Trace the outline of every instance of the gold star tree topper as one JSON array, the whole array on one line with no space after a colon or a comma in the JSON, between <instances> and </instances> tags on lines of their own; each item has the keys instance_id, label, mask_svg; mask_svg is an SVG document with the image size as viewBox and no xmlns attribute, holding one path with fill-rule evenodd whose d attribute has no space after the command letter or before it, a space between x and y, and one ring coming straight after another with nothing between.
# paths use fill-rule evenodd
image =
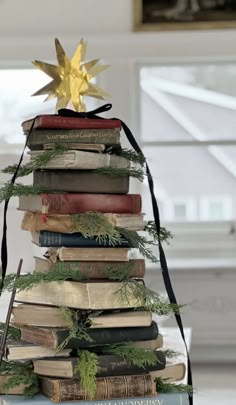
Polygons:
<instances>
[{"instance_id":1,"label":"gold star tree topper","mask_svg":"<svg viewBox=\"0 0 236 405\"><path fill-rule=\"evenodd\" d=\"M67 56L58 39L55 39L56 52L58 65L54 65L39 61L36 60L32 62L35 66L52 78L53 80L32 95L34 96L47 94L48 95L45 101L57 97L56 110L67 107L70 101L76 111L85 111L84 95L100 99L104 99L110 95L106 93L94 84L90 82L96 75L109 67L109 65L98 65L99 58L88 62L84 62L87 44L82 38L71 60Z\"/></svg>"}]
</instances>

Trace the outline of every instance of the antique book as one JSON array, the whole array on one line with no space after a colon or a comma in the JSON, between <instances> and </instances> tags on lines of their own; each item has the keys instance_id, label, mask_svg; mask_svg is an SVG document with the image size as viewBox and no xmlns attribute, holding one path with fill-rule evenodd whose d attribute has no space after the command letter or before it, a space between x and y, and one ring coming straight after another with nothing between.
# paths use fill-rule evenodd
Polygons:
<instances>
[{"instance_id":1,"label":"antique book","mask_svg":"<svg viewBox=\"0 0 236 405\"><path fill-rule=\"evenodd\" d=\"M151 340L141 341L132 342L132 345L136 347L140 347L149 350L155 350L159 349L163 347L163 336L159 333L157 337L157 338Z\"/></svg>"},{"instance_id":2,"label":"antique book","mask_svg":"<svg viewBox=\"0 0 236 405\"><path fill-rule=\"evenodd\" d=\"M34 213L27 210L24 214L23 219L21 225L21 229L33 232L43 231L47 231L57 233L78 233L82 230L79 225L79 217L76 224L75 219L71 214L47 214L43 215L43 217L41 213ZM113 227L125 228L129 230L139 231L144 230L147 223L143 218L143 214L126 214L104 213L104 221L108 221ZM94 226L94 235L98 235L100 230L100 224L97 228L97 230Z\"/></svg>"},{"instance_id":3,"label":"antique book","mask_svg":"<svg viewBox=\"0 0 236 405\"><path fill-rule=\"evenodd\" d=\"M26 325L48 327L69 327L70 323L63 314L61 309L57 307L41 305L20 304L18 305L14 305L12 310L13 322L18 325ZM121 327L127 327L150 326L152 321L152 313L148 311L120 311L116 310L115 312L107 311L97 316L93 316L93 312L89 317L91 324L90 328L113 328L118 326Z\"/></svg>"},{"instance_id":4,"label":"antique book","mask_svg":"<svg viewBox=\"0 0 236 405\"><path fill-rule=\"evenodd\" d=\"M68 357L70 353L71 349L65 349L59 352L55 350L46 347L20 341L21 342L7 342L5 350L5 356L7 360L12 361L20 360L25 361L35 359L54 357L60 356L61 357Z\"/></svg>"},{"instance_id":5,"label":"antique book","mask_svg":"<svg viewBox=\"0 0 236 405\"><path fill-rule=\"evenodd\" d=\"M16 302L21 302L25 303L64 306L74 308L90 310L98 310L126 308L140 307L142 304L141 300L136 297L132 287L121 282L111 281L104 280L104 281L88 282L66 281L58 283L56 282L50 282L45 284L41 284L31 288L17 292L15 299ZM121 299L121 290L125 285L126 293L129 298L129 300ZM143 284L143 280L139 280L138 283Z\"/></svg>"},{"instance_id":6,"label":"antique book","mask_svg":"<svg viewBox=\"0 0 236 405\"><path fill-rule=\"evenodd\" d=\"M27 386L26 384L21 384L6 390L4 387L4 384L6 384L10 378L14 377L14 374L0 374L0 395L5 395L3 394L12 395L22 395L24 394L24 390L28 387ZM4 402L1 402L1 397L0 399L0 403L1 403L4 405ZM18 375L17 377L19 377ZM7 405L7 401L6 404Z\"/></svg>"},{"instance_id":7,"label":"antique book","mask_svg":"<svg viewBox=\"0 0 236 405\"><path fill-rule=\"evenodd\" d=\"M138 375L110 376L111 377L98 377L96 380L96 390L94 398L95 400L99 400L117 398L121 398L139 396L151 396L156 394L156 384L150 375L146 374L140 374ZM41 377L42 393L54 402L89 400L90 398L89 394L82 388L78 379L62 379Z\"/></svg>"},{"instance_id":8,"label":"antique book","mask_svg":"<svg viewBox=\"0 0 236 405\"><path fill-rule=\"evenodd\" d=\"M68 150L53 157L44 165L43 169L60 169L75 170L73 169L90 170L97 169L105 167L126 168L130 167L130 162L126 159L120 156L117 156L113 154L103 153L95 153L87 151L72 150ZM45 151L30 151L30 160L33 161L36 157L40 157L40 155Z\"/></svg>"},{"instance_id":9,"label":"antique book","mask_svg":"<svg viewBox=\"0 0 236 405\"><path fill-rule=\"evenodd\" d=\"M147 373L154 370L154 374L158 370L159 372L165 368L166 361L164 353L161 351L155 351L156 363L152 365L138 366L134 365L127 361L122 357L118 355L110 354L98 354L98 371L96 375L98 377L139 374ZM51 359L41 359L33 361L34 368L34 372L38 374L51 377L66 378L79 378L80 376L78 368L79 361L78 357L62 358L57 358Z\"/></svg>"},{"instance_id":10,"label":"antique book","mask_svg":"<svg viewBox=\"0 0 236 405\"><path fill-rule=\"evenodd\" d=\"M65 129L82 129L86 128L91 129L109 129L116 128L121 129L121 121L118 119L96 119L86 118L86 119L78 117L67 117L63 116L46 114L42 114L37 116L37 117L26 120L21 124L23 130L26 134L30 129L34 120L34 128Z\"/></svg>"},{"instance_id":11,"label":"antique book","mask_svg":"<svg viewBox=\"0 0 236 405\"><path fill-rule=\"evenodd\" d=\"M70 142L68 143L63 143L64 147L69 149L69 148L73 150L85 150L100 153L105 151L106 147L104 144L94 144L84 143ZM46 150L54 149L56 147L57 143L45 143L47 144L43 144L43 149Z\"/></svg>"},{"instance_id":12,"label":"antique book","mask_svg":"<svg viewBox=\"0 0 236 405\"><path fill-rule=\"evenodd\" d=\"M60 261L86 261L90 262L91 261L114 262L118 261L118 262L122 261L126 262L129 261L129 248L121 248L117 247L113 248L89 248L83 247L85 248L80 248L72 247L74 248L66 247L62 247L60 248L49 248L45 254L45 257L48 257L52 262L56 262L59 258Z\"/></svg>"},{"instance_id":13,"label":"antique book","mask_svg":"<svg viewBox=\"0 0 236 405\"><path fill-rule=\"evenodd\" d=\"M158 327L156 322L152 321L151 325L147 327L103 328L88 328L87 331L90 340L83 338L73 338L68 341L65 348L77 349L80 348L98 346L103 346L107 344L142 341L156 339L158 335ZM31 343L44 346L55 350L68 338L69 334L68 329L56 328L47 328L28 326L21 325L19 326L21 333L21 340Z\"/></svg>"},{"instance_id":14,"label":"antique book","mask_svg":"<svg viewBox=\"0 0 236 405\"><path fill-rule=\"evenodd\" d=\"M48 194L44 193L44 194L33 195L25 196L26 195L19 196L19 208L20 210L43 213L54 214L76 214L83 213L87 211L95 211L105 213L118 213L137 214L141 213L141 195L137 194L96 194L76 193Z\"/></svg>"},{"instance_id":15,"label":"antique book","mask_svg":"<svg viewBox=\"0 0 236 405\"><path fill-rule=\"evenodd\" d=\"M129 260L129 263L125 262L99 261L84 261L79 262L75 261L66 261L62 262L58 261L55 263L48 259L39 257L35 257L35 265L34 272L47 272L51 270L54 270L58 267L63 270L73 270L78 269L80 274L86 278L91 279L107 279L108 275L107 270L111 268L123 271L122 270L126 271L128 265L130 269L130 277L135 278L143 278L145 273L145 262L143 259Z\"/></svg>"},{"instance_id":16,"label":"antique book","mask_svg":"<svg viewBox=\"0 0 236 405\"><path fill-rule=\"evenodd\" d=\"M152 376L154 378L160 377L164 379L168 379L168 383L169 381L170 383L180 381L184 379L186 372L186 368L185 364L181 362L182 363L178 363L166 364L166 367L162 370L149 371L149 372Z\"/></svg>"},{"instance_id":17,"label":"antique book","mask_svg":"<svg viewBox=\"0 0 236 405\"><path fill-rule=\"evenodd\" d=\"M33 185L43 188L48 191L55 191L70 192L93 193L126 194L129 192L129 176L111 176L89 171L73 170L73 172L66 170L36 170L33 174Z\"/></svg>"},{"instance_id":18,"label":"antique book","mask_svg":"<svg viewBox=\"0 0 236 405\"><path fill-rule=\"evenodd\" d=\"M125 248L131 248L132 246L128 241L123 238L118 244L118 242L113 245L109 244L109 240L100 242L99 239L95 237L93 238L87 238L81 235L81 233L67 233L44 231L37 232L31 232L32 242L41 247L59 247L64 246L62 247L93 248ZM41 215L39 214L31 214L34 215Z\"/></svg>"},{"instance_id":19,"label":"antique book","mask_svg":"<svg viewBox=\"0 0 236 405\"><path fill-rule=\"evenodd\" d=\"M32 130L28 139L27 146L32 150L42 149L44 144L53 142L58 144L69 143L83 143L113 145L120 145L120 130L117 128L113 129L34 129Z\"/></svg>"}]
</instances>

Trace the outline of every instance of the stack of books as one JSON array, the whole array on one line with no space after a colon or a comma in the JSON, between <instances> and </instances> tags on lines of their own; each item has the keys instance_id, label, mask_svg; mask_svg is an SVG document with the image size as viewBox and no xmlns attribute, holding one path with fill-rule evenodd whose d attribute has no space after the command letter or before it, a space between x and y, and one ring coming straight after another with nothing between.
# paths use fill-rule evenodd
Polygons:
<instances>
[{"instance_id":1,"label":"stack of books","mask_svg":"<svg viewBox=\"0 0 236 405\"><path fill-rule=\"evenodd\" d=\"M89 400L110 400L114 398L153 397L157 395L155 378L162 377L174 381L183 380L185 372L184 364L169 364L163 347L163 340L150 311L145 308L143 298L136 293L144 287L145 263L144 259L134 257L132 240L127 237L127 232L144 231L146 224L141 209L141 195L129 194L129 175L130 161L121 156L120 136L121 124L119 120L84 119L49 115L43 115L36 118L28 141L31 163L39 161L46 151L60 151L33 173L33 187L45 190L37 195L19 196L19 209L25 211L21 228L31 232L33 243L45 249L43 257L35 257L34 284L17 292L12 313L12 323L20 329L21 343L8 342L6 349L6 359L14 361L32 361L34 371L40 378L41 392L55 402ZM23 131L27 136L32 124L32 119L23 123ZM127 354L135 350L138 357L134 362ZM90 373L95 374L92 388ZM142 362L141 357L147 355L146 360ZM45 282L38 283L39 278Z\"/></svg>"}]
</instances>

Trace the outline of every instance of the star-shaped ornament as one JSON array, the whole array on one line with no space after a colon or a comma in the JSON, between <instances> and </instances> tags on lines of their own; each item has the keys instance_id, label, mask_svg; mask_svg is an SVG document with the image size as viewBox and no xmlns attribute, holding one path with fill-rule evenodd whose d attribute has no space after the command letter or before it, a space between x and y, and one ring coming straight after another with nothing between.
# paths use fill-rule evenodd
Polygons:
<instances>
[{"instance_id":1,"label":"star-shaped ornament","mask_svg":"<svg viewBox=\"0 0 236 405\"><path fill-rule=\"evenodd\" d=\"M67 107L70 101L76 111L85 111L84 95L100 99L104 99L110 96L90 81L98 74L109 67L109 65L98 65L99 58L88 62L84 62L87 44L81 38L81 40L71 60L67 56L58 39L55 39L56 52L58 65L54 65L43 62L37 60L32 62L35 66L52 78L53 80L32 95L34 96L47 94L48 95L45 101L57 97L56 110Z\"/></svg>"}]
</instances>

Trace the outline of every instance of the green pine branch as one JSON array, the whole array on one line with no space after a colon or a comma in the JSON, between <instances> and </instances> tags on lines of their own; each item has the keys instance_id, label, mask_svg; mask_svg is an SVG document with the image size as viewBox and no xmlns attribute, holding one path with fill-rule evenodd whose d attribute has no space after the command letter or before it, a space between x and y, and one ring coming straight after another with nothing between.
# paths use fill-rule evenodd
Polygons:
<instances>
[{"instance_id":1,"label":"green pine branch","mask_svg":"<svg viewBox=\"0 0 236 405\"><path fill-rule=\"evenodd\" d=\"M172 383L168 382L168 378L164 378L158 377L159 378L155 378L156 385L156 389L158 393L187 393L191 395L192 395L194 391L192 386L185 384L180 384Z\"/></svg>"},{"instance_id":2,"label":"green pine branch","mask_svg":"<svg viewBox=\"0 0 236 405\"><path fill-rule=\"evenodd\" d=\"M22 363L18 362L8 361L2 361L0 368L0 373L7 375L11 375L7 382L2 385L2 388L6 391L12 388L14 388L22 384L28 386L24 390L24 395L27 397L31 397L36 394L39 390L39 379L37 375L33 371L33 364L29 362Z\"/></svg>"},{"instance_id":3,"label":"green pine branch","mask_svg":"<svg viewBox=\"0 0 236 405\"><path fill-rule=\"evenodd\" d=\"M110 153L113 154L123 157L129 161L135 164L138 164L142 166L144 165L146 160L143 154L141 152L141 154L136 152L132 149L125 148L119 147L121 148L113 148Z\"/></svg>"},{"instance_id":4,"label":"green pine branch","mask_svg":"<svg viewBox=\"0 0 236 405\"><path fill-rule=\"evenodd\" d=\"M159 243L159 237L161 242L163 241L167 241L168 243L168 240L173 238L173 236L170 231L168 231L165 227L161 227L160 230L160 234L158 237L158 235L155 222L153 221L148 221L144 229L144 231L148 232L148 233L153 239L155 243Z\"/></svg>"},{"instance_id":5,"label":"green pine branch","mask_svg":"<svg viewBox=\"0 0 236 405\"><path fill-rule=\"evenodd\" d=\"M82 350L78 352L78 361L75 367L75 371L79 374L80 378L81 386L82 386L84 390L86 390L91 400L92 399L93 399L95 395L96 389L96 376L98 372L99 368L98 363L98 356L93 352L86 350Z\"/></svg>"},{"instance_id":6,"label":"green pine branch","mask_svg":"<svg viewBox=\"0 0 236 405\"><path fill-rule=\"evenodd\" d=\"M125 228L122 228L118 227L116 228L123 237L130 243L132 247L139 249L140 252L142 256L143 256L149 260L154 263L158 263L158 259L153 254L151 249L146 246L147 245L155 245L155 242L148 240L143 236L139 235L136 231L129 230Z\"/></svg>"},{"instance_id":7,"label":"green pine branch","mask_svg":"<svg viewBox=\"0 0 236 405\"><path fill-rule=\"evenodd\" d=\"M7 339L16 341L20 340L21 336L20 330L17 328L11 325L8 326ZM4 333L5 323L1 322L0 323L0 337Z\"/></svg>"},{"instance_id":8,"label":"green pine branch","mask_svg":"<svg viewBox=\"0 0 236 405\"><path fill-rule=\"evenodd\" d=\"M37 195L37 194L49 192L49 190L48 189L36 186L28 185L24 185L20 183L15 183L14 185L10 182L6 182L0 189L0 203L13 197L24 195Z\"/></svg>"},{"instance_id":9,"label":"green pine branch","mask_svg":"<svg viewBox=\"0 0 236 405\"><path fill-rule=\"evenodd\" d=\"M128 364L137 366L141 368L145 368L147 366L151 366L156 364L157 362L157 358L154 351L141 348L130 345L132 344L126 343L123 343L119 344L114 344L103 346L102 351L105 354L110 354L117 355L124 359Z\"/></svg>"},{"instance_id":10,"label":"green pine branch","mask_svg":"<svg viewBox=\"0 0 236 405\"><path fill-rule=\"evenodd\" d=\"M145 174L142 168L124 168L106 167L95 169L90 171L92 172L102 174L110 176L121 177L128 177L126 176L137 178L141 183L144 179Z\"/></svg>"}]
</instances>

